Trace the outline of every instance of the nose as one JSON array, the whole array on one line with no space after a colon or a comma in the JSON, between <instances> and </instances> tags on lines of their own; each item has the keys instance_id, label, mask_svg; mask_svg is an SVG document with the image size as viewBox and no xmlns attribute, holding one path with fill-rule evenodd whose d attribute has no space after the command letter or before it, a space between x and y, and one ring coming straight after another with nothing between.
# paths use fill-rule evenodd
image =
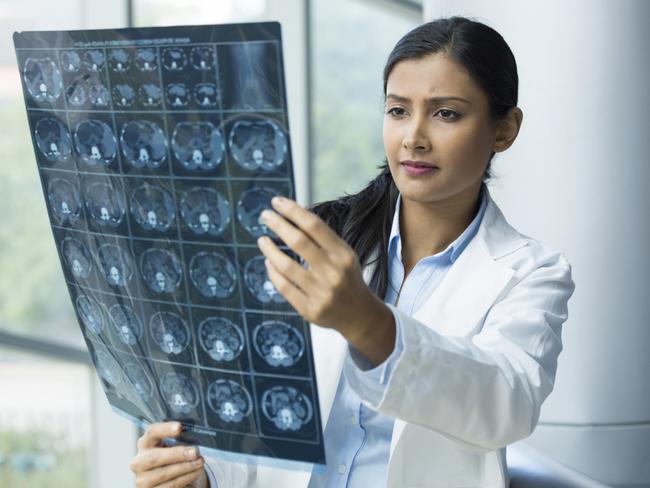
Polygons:
<instances>
[{"instance_id":1,"label":"nose","mask_svg":"<svg viewBox=\"0 0 650 488\"><path fill-rule=\"evenodd\" d=\"M426 122L423 117L413 117L406 127L402 143L404 148L411 151L416 151L423 152L431 149L431 143L427 134L425 126Z\"/></svg>"}]
</instances>

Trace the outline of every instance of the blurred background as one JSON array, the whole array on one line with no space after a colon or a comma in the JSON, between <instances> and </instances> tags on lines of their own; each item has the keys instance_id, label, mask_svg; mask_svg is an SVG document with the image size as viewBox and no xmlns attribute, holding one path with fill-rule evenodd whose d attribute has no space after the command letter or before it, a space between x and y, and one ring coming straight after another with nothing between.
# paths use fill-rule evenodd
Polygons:
<instances>
[{"instance_id":1,"label":"blurred background","mask_svg":"<svg viewBox=\"0 0 650 488\"><path fill-rule=\"evenodd\" d=\"M503 35L517 57L524 122L516 145L495 157L491 192L510 222L520 231L566 253L571 263L577 288L570 304L555 390L545 404L537 430L508 453L517 486L650 486L650 306L650 262L647 258L650 166L650 119L649 2L641 0L559 2L391 0L115 0L107 3L100 0L0 0L0 341L0 486L90 488L134 485L127 463L135 453L136 428L110 410L91 364L68 297L51 233L32 149L11 36L14 31L107 28L242 22L277 20L282 23L287 91L298 201L307 204L357 191L374 176L384 156L381 138L382 110L382 68L392 47L403 34L424 21L447 15L466 15L491 25ZM547 475L566 484L541 484Z\"/></svg>"}]
</instances>

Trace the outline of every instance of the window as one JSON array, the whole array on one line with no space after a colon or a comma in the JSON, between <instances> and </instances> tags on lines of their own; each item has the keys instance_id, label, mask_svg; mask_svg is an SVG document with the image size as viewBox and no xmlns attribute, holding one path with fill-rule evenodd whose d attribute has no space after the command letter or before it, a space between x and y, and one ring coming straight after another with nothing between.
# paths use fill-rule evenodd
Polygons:
<instances>
[{"instance_id":1,"label":"window","mask_svg":"<svg viewBox=\"0 0 650 488\"><path fill-rule=\"evenodd\" d=\"M419 23L417 13L410 16L400 15L385 5L392 2L364 2L356 0L312 0L311 19L312 45L312 137L314 201L322 201L358 191L378 173L377 167L384 159L381 131L383 116L383 67L393 45L409 30Z\"/></svg>"},{"instance_id":2,"label":"window","mask_svg":"<svg viewBox=\"0 0 650 488\"><path fill-rule=\"evenodd\" d=\"M190 0L181 2L173 0L134 0L133 4L134 10L134 26L184 25L257 21L266 13L266 0L220 0L216 2L207 2L200 0Z\"/></svg>"},{"instance_id":3,"label":"window","mask_svg":"<svg viewBox=\"0 0 650 488\"><path fill-rule=\"evenodd\" d=\"M20 353L0 348L0 383L2 387L0 398L0 486L12 487L27 486L34 488L58 486L69 488L81 488L87 485L87 456L89 451L91 430L90 415L90 402L91 370L86 366L64 362L48 360L38 356Z\"/></svg>"},{"instance_id":4,"label":"window","mask_svg":"<svg viewBox=\"0 0 650 488\"><path fill-rule=\"evenodd\" d=\"M82 346L82 340L65 286L49 224L29 133L18 69L12 41L13 30L26 30L79 28L83 10L81 1L68 0L58 3L54 9L51 3L41 0L28 0L24 2L2 1L3 21L0 25L1 38L0 51L0 150L4 160L0 167L0 181L4 182L0 196L0 312L0 329L43 339Z\"/></svg>"}]
</instances>

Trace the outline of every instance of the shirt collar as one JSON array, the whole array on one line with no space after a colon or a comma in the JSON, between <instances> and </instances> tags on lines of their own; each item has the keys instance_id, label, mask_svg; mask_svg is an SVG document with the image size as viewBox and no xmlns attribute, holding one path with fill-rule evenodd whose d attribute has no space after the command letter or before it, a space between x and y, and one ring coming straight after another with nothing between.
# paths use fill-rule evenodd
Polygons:
<instances>
[{"instance_id":1,"label":"shirt collar","mask_svg":"<svg viewBox=\"0 0 650 488\"><path fill-rule=\"evenodd\" d=\"M472 221L459 237L449 244L445 250L435 255L440 257L444 256L448 256L450 261L453 263L476 232L481 221L487 205L487 191L485 183L482 183L480 194L481 203L477 213ZM397 198L388 244L389 254L395 253L401 262L401 246L400 223L401 191Z\"/></svg>"}]
</instances>

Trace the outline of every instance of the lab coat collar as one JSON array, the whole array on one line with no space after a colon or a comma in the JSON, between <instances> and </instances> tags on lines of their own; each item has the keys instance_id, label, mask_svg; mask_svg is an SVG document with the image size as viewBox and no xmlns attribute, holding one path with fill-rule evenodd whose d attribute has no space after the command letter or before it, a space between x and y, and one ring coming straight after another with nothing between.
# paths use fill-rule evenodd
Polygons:
<instances>
[{"instance_id":1,"label":"lab coat collar","mask_svg":"<svg viewBox=\"0 0 650 488\"><path fill-rule=\"evenodd\" d=\"M475 231L483 216L487 206L487 185L483 182L480 189L479 199L480 203L479 208L471 222L458 237L443 250L435 255L441 258L447 256L450 262L454 263L460 253L464 250L466 242ZM396 253L401 263L401 258L402 242L400 228L400 212L402 197L401 192L398 195L392 221L388 244L389 255Z\"/></svg>"}]
</instances>

